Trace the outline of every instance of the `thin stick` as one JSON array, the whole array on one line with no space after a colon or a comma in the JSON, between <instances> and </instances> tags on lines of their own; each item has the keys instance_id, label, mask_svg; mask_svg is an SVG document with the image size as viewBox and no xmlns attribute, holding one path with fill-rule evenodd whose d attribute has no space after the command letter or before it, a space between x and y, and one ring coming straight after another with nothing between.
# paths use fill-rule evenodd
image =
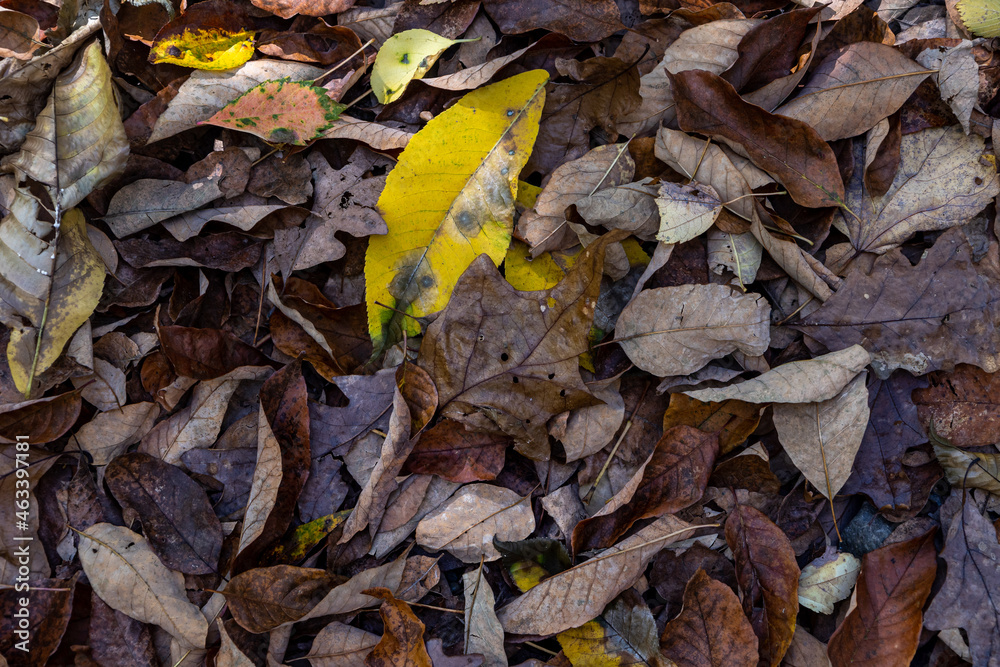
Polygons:
<instances>
[{"instance_id":1,"label":"thin stick","mask_svg":"<svg viewBox=\"0 0 1000 667\"><path fill-rule=\"evenodd\" d=\"M843 541L840 533L833 502L834 496L830 480L825 453L825 447L822 436L822 430L819 418L819 412L818 403L813 403L818 437L820 438L820 449L824 473L827 489L827 495L830 505L831 513L835 529L839 542Z\"/></svg>"}]
</instances>

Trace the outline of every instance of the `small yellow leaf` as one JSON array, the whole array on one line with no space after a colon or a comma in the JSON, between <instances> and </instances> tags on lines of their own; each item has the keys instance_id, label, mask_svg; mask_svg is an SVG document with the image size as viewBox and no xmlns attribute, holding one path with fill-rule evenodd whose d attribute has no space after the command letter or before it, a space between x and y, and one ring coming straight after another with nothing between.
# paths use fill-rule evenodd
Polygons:
<instances>
[{"instance_id":1,"label":"small yellow leaf","mask_svg":"<svg viewBox=\"0 0 1000 667\"><path fill-rule=\"evenodd\" d=\"M253 32L242 30L234 32L212 28L213 29L186 29L179 33L156 41L151 49L149 59L153 64L173 64L196 69L216 71L236 68L250 60L254 53Z\"/></svg>"},{"instance_id":2,"label":"small yellow leaf","mask_svg":"<svg viewBox=\"0 0 1000 667\"><path fill-rule=\"evenodd\" d=\"M400 97L411 80L422 78L443 52L452 45L460 42L473 40L451 40L424 29L412 29L395 34L388 39L379 50L371 75L371 86L379 102L385 104L394 101Z\"/></svg>"},{"instance_id":3,"label":"small yellow leaf","mask_svg":"<svg viewBox=\"0 0 1000 667\"><path fill-rule=\"evenodd\" d=\"M528 159L537 136L548 74L542 70L533 70L470 92L413 136L388 177L377 205L388 227L388 234L370 237L365 266L369 327L376 353L401 339L404 329L410 337L421 332L415 319L443 310L459 277L478 255L486 253L497 266L503 259L511 239L518 174Z\"/></svg>"},{"instance_id":4,"label":"small yellow leaf","mask_svg":"<svg viewBox=\"0 0 1000 667\"><path fill-rule=\"evenodd\" d=\"M583 249L580 245L565 251L545 252L531 259L529 246L521 241L514 241L509 249L505 258L505 277L514 288L521 291L534 291L550 289L560 281L576 261Z\"/></svg>"}]
</instances>

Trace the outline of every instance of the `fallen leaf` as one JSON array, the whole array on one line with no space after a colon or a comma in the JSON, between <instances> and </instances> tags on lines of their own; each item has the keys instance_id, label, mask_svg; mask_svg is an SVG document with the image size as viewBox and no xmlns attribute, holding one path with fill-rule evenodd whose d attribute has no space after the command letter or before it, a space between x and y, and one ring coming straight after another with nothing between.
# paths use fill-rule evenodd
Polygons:
<instances>
[{"instance_id":1,"label":"fallen leaf","mask_svg":"<svg viewBox=\"0 0 1000 667\"><path fill-rule=\"evenodd\" d=\"M427 30L419 29L412 29L395 33L379 48L371 76L372 89L380 103L387 104L400 98L412 79L421 79L445 50L459 41L446 38Z\"/></svg>"},{"instance_id":2,"label":"fallen leaf","mask_svg":"<svg viewBox=\"0 0 1000 667\"><path fill-rule=\"evenodd\" d=\"M465 573L463 579L465 610L464 622L465 628L464 642L465 654L476 653L482 654L485 658L483 664L487 667L507 667L508 661L504 646L504 633L496 614L494 592L485 577L485 565L480 565L478 570Z\"/></svg>"},{"instance_id":3,"label":"fallen leaf","mask_svg":"<svg viewBox=\"0 0 1000 667\"><path fill-rule=\"evenodd\" d=\"M624 664L644 666L667 667L669 664L660 653L655 621L651 612L640 596L627 591L612 602L598 619L589 622L580 627L561 632L556 637L565 654L573 665L587 665L593 667L613 667Z\"/></svg>"},{"instance_id":4,"label":"fallen leaf","mask_svg":"<svg viewBox=\"0 0 1000 667\"><path fill-rule=\"evenodd\" d=\"M59 438L71 428L80 416L81 404L79 393L71 391L45 398L3 405L0 409L0 443L12 444L17 442L18 434L32 443L45 444Z\"/></svg>"},{"instance_id":5,"label":"fallen leaf","mask_svg":"<svg viewBox=\"0 0 1000 667\"><path fill-rule=\"evenodd\" d=\"M150 548L146 539L126 528L99 522L82 533L79 551L81 563L95 593L111 607L142 622L160 626L174 638L193 648L205 647L208 622L197 606L189 602L186 595L183 575L167 569Z\"/></svg>"},{"instance_id":6,"label":"fallen leaf","mask_svg":"<svg viewBox=\"0 0 1000 667\"><path fill-rule=\"evenodd\" d=\"M961 230L955 229L942 234L916 267L897 248L876 259L869 270L852 271L836 294L794 327L832 349L863 342L872 354L872 363L877 374L884 377L897 368L920 374L938 370L951 370L959 363L974 364L989 372L997 371L1000 352L992 334L996 299L993 272L986 263L974 264L971 258L971 249ZM913 340L922 341L918 349L913 349ZM864 309L856 308L857 303L865 303Z\"/></svg>"},{"instance_id":7,"label":"fallen leaf","mask_svg":"<svg viewBox=\"0 0 1000 667\"><path fill-rule=\"evenodd\" d=\"M630 360L640 368L661 377L689 374L700 369L711 360L723 357L737 349L747 355L761 355L767 350L769 339L770 310L766 300L755 294L741 294L724 285L686 285L677 287L665 287L641 291L625 308L616 322L615 336Z\"/></svg>"},{"instance_id":8,"label":"fallen leaf","mask_svg":"<svg viewBox=\"0 0 1000 667\"><path fill-rule=\"evenodd\" d=\"M970 121L973 108L978 104L979 90L979 66L973 54L973 42L964 39L960 44L944 50L933 48L925 50L916 56L916 61L929 69L937 70L937 83L943 100L947 102L963 127L966 134L970 134Z\"/></svg>"},{"instance_id":9,"label":"fallen leaf","mask_svg":"<svg viewBox=\"0 0 1000 667\"><path fill-rule=\"evenodd\" d=\"M432 121L412 138L388 178L378 205L391 233L370 239L366 257L366 277L370 332L377 352L402 338L403 329L410 335L419 334L419 327L401 318L400 311L418 318L443 309L460 275L479 253L487 253L495 265L500 263L509 244L518 174L534 142L548 74L533 70L470 93ZM429 193L419 183L435 174L440 187ZM453 163L457 154L465 155L458 166Z\"/></svg>"},{"instance_id":10,"label":"fallen leaf","mask_svg":"<svg viewBox=\"0 0 1000 667\"><path fill-rule=\"evenodd\" d=\"M990 452L968 452L954 446L935 432L932 424L928 429L936 458L944 470L949 483L954 487L959 488L971 487L984 489L992 493L1000 494L1000 455Z\"/></svg>"},{"instance_id":11,"label":"fallen leaf","mask_svg":"<svg viewBox=\"0 0 1000 667\"><path fill-rule=\"evenodd\" d=\"M388 424L395 388L395 369L386 369L369 376L346 376L334 378L333 382L349 401L346 407L336 408L313 402L309 403L310 423L316 426L311 429L311 447L313 458L332 453L341 457L350 443L373 429L384 430Z\"/></svg>"},{"instance_id":12,"label":"fallen leaf","mask_svg":"<svg viewBox=\"0 0 1000 667\"><path fill-rule=\"evenodd\" d=\"M0 13L0 32L2 36L0 40L0 57L6 58L11 57L23 60L30 60L34 51L43 45L37 37L41 36L38 22L33 16L17 11L6 9Z\"/></svg>"},{"instance_id":13,"label":"fallen leaf","mask_svg":"<svg viewBox=\"0 0 1000 667\"><path fill-rule=\"evenodd\" d=\"M589 386L591 393L604 403L575 409L569 413L565 423L556 420L550 427L550 434L562 443L568 463L585 458L599 451L609 444L618 432L625 417L625 409L624 400L620 393L620 382L616 379L606 383L593 383Z\"/></svg>"},{"instance_id":14,"label":"fallen leaf","mask_svg":"<svg viewBox=\"0 0 1000 667\"><path fill-rule=\"evenodd\" d=\"M983 516L973 502L963 502L961 511L951 522L941 556L947 564L945 581L942 587L935 595L924 616L924 627L932 631L958 627L966 631L973 664L988 665L996 660L998 643L1000 639L1000 616L991 612L1000 607L997 563L1000 558L1000 546L997 542L996 531L987 518Z\"/></svg>"},{"instance_id":15,"label":"fallen leaf","mask_svg":"<svg viewBox=\"0 0 1000 667\"><path fill-rule=\"evenodd\" d=\"M433 667L431 660L423 641L424 625L405 602L395 599L391 591L384 588L371 588L364 592L382 600L380 612L385 628L382 638L365 659L365 665L369 667Z\"/></svg>"},{"instance_id":16,"label":"fallen leaf","mask_svg":"<svg viewBox=\"0 0 1000 667\"><path fill-rule=\"evenodd\" d=\"M246 63L254 54L253 31L209 27L194 27L197 23L186 25L167 25L157 34L150 51L150 63L171 64L203 70L213 71L234 69Z\"/></svg>"},{"instance_id":17,"label":"fallen leaf","mask_svg":"<svg viewBox=\"0 0 1000 667\"><path fill-rule=\"evenodd\" d=\"M219 628L221 644L216 660L217 667L251 667L255 664L233 641L226 630L225 624L220 624Z\"/></svg>"},{"instance_id":18,"label":"fallen leaf","mask_svg":"<svg viewBox=\"0 0 1000 667\"><path fill-rule=\"evenodd\" d=\"M850 475L855 457L861 445L870 414L866 384L867 373L862 372L849 382L837 396L820 402L800 403L776 403L773 407L774 425L783 448L794 464L805 476L808 481L831 501L842 488Z\"/></svg>"},{"instance_id":19,"label":"fallen leaf","mask_svg":"<svg viewBox=\"0 0 1000 667\"><path fill-rule=\"evenodd\" d=\"M775 176L786 188L796 202L807 207L836 206L844 204L844 187L833 152L813 129L801 121L774 115L741 100L730 84L710 72L691 70L672 75L672 83L677 104L678 123L684 131L706 132L712 137L725 139L740 145L749 155L755 164Z\"/></svg>"},{"instance_id":20,"label":"fallen leaf","mask_svg":"<svg viewBox=\"0 0 1000 667\"><path fill-rule=\"evenodd\" d=\"M416 542L422 546L432 550L445 550L464 562L492 561L501 557L491 541L495 538L506 541L515 541L527 538L534 529L535 524L530 505L530 497L524 498L512 490L488 484L471 484L462 487L447 501L420 521L416 529Z\"/></svg>"},{"instance_id":21,"label":"fallen leaf","mask_svg":"<svg viewBox=\"0 0 1000 667\"><path fill-rule=\"evenodd\" d=\"M140 452L133 452L114 458L105 470L104 480L122 507L139 518L150 547L168 568L186 574L209 574L217 571L223 540L221 525L204 490L179 468Z\"/></svg>"},{"instance_id":22,"label":"fallen leaf","mask_svg":"<svg viewBox=\"0 0 1000 667\"><path fill-rule=\"evenodd\" d=\"M696 528L668 514L616 545L600 552L593 558L542 581L500 610L498 617L507 633L534 635L550 635L581 625L597 617L606 605L641 576L646 566L657 552Z\"/></svg>"},{"instance_id":23,"label":"fallen leaf","mask_svg":"<svg viewBox=\"0 0 1000 667\"><path fill-rule=\"evenodd\" d=\"M930 592L937 569L933 530L907 541L895 543L867 553L864 557L855 595L856 605L830 639L828 653L834 665L857 664L871 664L901 666L909 665L917 649L922 622L921 611Z\"/></svg>"},{"instance_id":24,"label":"fallen leaf","mask_svg":"<svg viewBox=\"0 0 1000 667\"><path fill-rule=\"evenodd\" d=\"M152 641L150 626L136 620L104 603L98 596L94 595L92 599L90 624L94 634L91 640L91 650L93 657L103 664L127 663L141 667L155 667L159 664Z\"/></svg>"},{"instance_id":25,"label":"fallen leaf","mask_svg":"<svg viewBox=\"0 0 1000 667\"><path fill-rule=\"evenodd\" d=\"M1000 441L1000 412L992 408L1000 395L1000 376L970 365L960 364L951 373L935 372L928 375L929 386L915 388L912 393L912 402L916 407L920 425L926 429L932 424L935 431L957 447L974 447L987 446Z\"/></svg>"},{"instance_id":26,"label":"fallen leaf","mask_svg":"<svg viewBox=\"0 0 1000 667\"><path fill-rule=\"evenodd\" d=\"M389 150L405 148L413 135L406 131L389 127L376 123L364 121L341 113L338 117L323 134L323 138L338 139L351 139L363 142L375 150Z\"/></svg>"},{"instance_id":27,"label":"fallen leaf","mask_svg":"<svg viewBox=\"0 0 1000 667\"><path fill-rule=\"evenodd\" d=\"M267 632L283 624L297 621L314 607L331 589L335 580L325 570L287 565L276 565L246 570L232 578L223 592L234 619L249 632L258 633Z\"/></svg>"},{"instance_id":28,"label":"fallen leaf","mask_svg":"<svg viewBox=\"0 0 1000 667\"><path fill-rule=\"evenodd\" d=\"M984 141L977 135L967 135L958 127L930 128L901 138L900 163L895 178L884 196L875 196L869 192L862 177L860 160L855 159L855 172L847 187L846 204L856 215L844 215L843 220L854 248L859 252L885 252L907 240L916 232L946 229L965 222L985 207L1000 191L1000 183L995 166L983 159Z\"/></svg>"},{"instance_id":29,"label":"fallen leaf","mask_svg":"<svg viewBox=\"0 0 1000 667\"><path fill-rule=\"evenodd\" d=\"M528 0L484 0L484 7L504 33L518 34L540 28L546 28L580 42L589 42L601 40L622 28L619 10L613 0L598 0L590 2L583 0L564 0L559 3L539 8Z\"/></svg>"},{"instance_id":30,"label":"fallen leaf","mask_svg":"<svg viewBox=\"0 0 1000 667\"><path fill-rule=\"evenodd\" d=\"M834 613L834 604L849 597L856 583L862 563L850 553L834 551L815 560L803 568L799 579L798 598L800 605L818 613L829 614Z\"/></svg>"},{"instance_id":31,"label":"fallen leaf","mask_svg":"<svg viewBox=\"0 0 1000 667\"><path fill-rule=\"evenodd\" d=\"M408 548L396 559L383 565L362 571L346 582L335 587L304 616L298 620L303 621L314 618L348 613L377 605L378 599L364 592L375 587L398 592L403 576Z\"/></svg>"},{"instance_id":32,"label":"fallen leaf","mask_svg":"<svg viewBox=\"0 0 1000 667\"><path fill-rule=\"evenodd\" d=\"M117 238L124 238L156 224L177 218L221 197L222 193L218 186L220 171L191 183L157 179L140 179L120 189L111 200L104 219Z\"/></svg>"},{"instance_id":33,"label":"fallen leaf","mask_svg":"<svg viewBox=\"0 0 1000 667\"><path fill-rule=\"evenodd\" d=\"M718 436L687 426L675 426L663 434L649 458L620 492L615 496L595 515L578 523L573 532L572 547L575 554L590 550L609 547L638 520L674 513L696 502L703 494L718 451Z\"/></svg>"},{"instance_id":34,"label":"fallen leaf","mask_svg":"<svg viewBox=\"0 0 1000 667\"><path fill-rule=\"evenodd\" d=\"M299 14L310 16L323 16L340 13L351 8L354 4L354 0L322 0L318 2L305 2L301 0L252 0L254 5L266 11L286 19Z\"/></svg>"},{"instance_id":35,"label":"fallen leaf","mask_svg":"<svg viewBox=\"0 0 1000 667\"><path fill-rule=\"evenodd\" d=\"M744 612L750 620L759 642L759 664L776 667L787 650L794 632L798 607L797 590L800 573L790 542L783 532L758 510L740 503L728 517L725 526L726 541L733 552Z\"/></svg>"},{"instance_id":36,"label":"fallen leaf","mask_svg":"<svg viewBox=\"0 0 1000 667\"><path fill-rule=\"evenodd\" d=\"M703 569L698 569L688 582L684 592L684 603L680 613L665 625L661 639L663 655L679 666L692 667L721 667L728 665L751 667L757 664L757 639L751 626L740 606L739 600L729 587L709 577Z\"/></svg>"},{"instance_id":37,"label":"fallen leaf","mask_svg":"<svg viewBox=\"0 0 1000 667\"><path fill-rule=\"evenodd\" d=\"M680 393L671 393L669 401L669 405L663 416L663 428L664 432L676 425L688 425L709 433L717 433L719 437L719 455L726 454L745 441L755 430L760 420L761 408L754 404L731 399L721 402L704 403Z\"/></svg>"},{"instance_id":38,"label":"fallen leaf","mask_svg":"<svg viewBox=\"0 0 1000 667\"><path fill-rule=\"evenodd\" d=\"M650 184L651 178L645 178L640 181L613 188L606 188L575 202L576 209L589 225L601 225L608 229L625 229L644 241L653 240L660 226L660 216L656 198L657 189Z\"/></svg>"},{"instance_id":39,"label":"fallen leaf","mask_svg":"<svg viewBox=\"0 0 1000 667\"><path fill-rule=\"evenodd\" d=\"M365 658L379 641L379 637L372 633L335 621L325 626L314 639L309 653L306 657L313 667L353 667Z\"/></svg>"},{"instance_id":40,"label":"fallen leaf","mask_svg":"<svg viewBox=\"0 0 1000 667\"><path fill-rule=\"evenodd\" d=\"M94 419L84 425L71 437L70 442L81 450L90 454L93 465L101 466L106 465L113 459L124 451L126 447L139 441L150 431L160 414L160 408L156 402L141 402L123 406L121 409L98 414Z\"/></svg>"},{"instance_id":41,"label":"fallen leaf","mask_svg":"<svg viewBox=\"0 0 1000 667\"><path fill-rule=\"evenodd\" d=\"M421 474L435 474L452 482L465 483L476 481L488 481L494 479L503 467L505 452L510 439L493 433L471 431L457 421L445 419L422 434L407 458L403 471Z\"/></svg>"},{"instance_id":42,"label":"fallen leaf","mask_svg":"<svg viewBox=\"0 0 1000 667\"><path fill-rule=\"evenodd\" d=\"M735 399L751 403L804 403L830 400L839 394L870 362L870 355L859 345L847 348L811 359L783 364L755 378L727 387L689 391L683 392L688 396L703 402L719 402Z\"/></svg>"},{"instance_id":43,"label":"fallen leaf","mask_svg":"<svg viewBox=\"0 0 1000 667\"><path fill-rule=\"evenodd\" d=\"M830 53L815 69L806 84L791 101L776 109L775 113L802 121L811 125L824 140L830 141L864 134L879 122L897 111L931 71L903 55L894 47L870 41L860 41Z\"/></svg>"}]
</instances>

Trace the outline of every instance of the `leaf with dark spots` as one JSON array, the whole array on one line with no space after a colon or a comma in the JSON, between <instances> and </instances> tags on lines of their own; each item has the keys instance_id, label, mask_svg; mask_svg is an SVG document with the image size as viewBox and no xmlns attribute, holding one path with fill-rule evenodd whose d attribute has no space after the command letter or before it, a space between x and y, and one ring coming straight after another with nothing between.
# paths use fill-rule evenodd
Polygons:
<instances>
[{"instance_id":1,"label":"leaf with dark spots","mask_svg":"<svg viewBox=\"0 0 1000 667\"><path fill-rule=\"evenodd\" d=\"M151 547L168 567L186 574L209 574L217 571L223 537L222 528L203 489L179 468L147 454L133 452L117 457L106 467L104 479L123 508L139 518Z\"/></svg>"},{"instance_id":2,"label":"leaf with dark spots","mask_svg":"<svg viewBox=\"0 0 1000 667\"><path fill-rule=\"evenodd\" d=\"M866 270L860 269L849 273L842 287L816 311L804 318L796 328L831 349L840 349L855 344L863 344L872 354L874 369L883 377L898 367L919 375L936 370L952 370L959 363L973 364L994 372L1000 363L1000 339L996 334L1000 310L1000 294L997 271L987 258L977 264L972 261L972 250L961 229L952 229L940 236L916 267L897 249L882 255ZM921 341L915 349L914 341Z\"/></svg>"},{"instance_id":3,"label":"leaf with dark spots","mask_svg":"<svg viewBox=\"0 0 1000 667\"><path fill-rule=\"evenodd\" d=\"M79 392L73 391L54 396L10 404L0 405L0 441L8 443L17 442L18 436L33 444L43 444L56 440L69 430L79 418L82 405Z\"/></svg>"},{"instance_id":4,"label":"leaf with dark spots","mask_svg":"<svg viewBox=\"0 0 1000 667\"><path fill-rule=\"evenodd\" d=\"M379 611L386 629L379 642L365 659L364 664L368 667L434 667L423 640L425 627L406 602L396 599L390 590L385 588L370 588L362 592L382 601Z\"/></svg>"},{"instance_id":5,"label":"leaf with dark spots","mask_svg":"<svg viewBox=\"0 0 1000 667\"><path fill-rule=\"evenodd\" d=\"M237 575L229 582L224 591L227 603L234 619L245 629L254 633L267 632L285 623L294 622L310 611L335 585L336 579L324 570L286 565L273 565L249 570Z\"/></svg>"},{"instance_id":6,"label":"leaf with dark spots","mask_svg":"<svg viewBox=\"0 0 1000 667\"><path fill-rule=\"evenodd\" d=\"M675 426L664 433L647 461L628 484L596 515L577 524L573 532L572 544L574 553L609 547L638 520L675 512L696 502L703 494L718 451L718 436L687 426Z\"/></svg>"},{"instance_id":7,"label":"leaf with dark spots","mask_svg":"<svg viewBox=\"0 0 1000 667\"><path fill-rule=\"evenodd\" d=\"M556 414L596 403L580 378L577 357L587 349L587 340L599 291L606 245L624 237L622 232L610 232L589 246L560 283L546 292L518 292L504 280L488 258L481 255L459 279L447 308L428 329L421 346L418 363L430 373L438 389L440 405L445 416L485 425L491 423L517 440L519 450L541 461L549 457L547 421ZM517 321L517 333L507 326L509 321Z\"/></svg>"},{"instance_id":8,"label":"leaf with dark spots","mask_svg":"<svg viewBox=\"0 0 1000 667\"><path fill-rule=\"evenodd\" d=\"M196 266L234 272L254 266L260 258L262 244L257 240L236 232L226 232L207 236L199 236L182 243L171 239L153 240L134 238L114 242L124 261L136 268L167 266Z\"/></svg>"},{"instance_id":9,"label":"leaf with dark spots","mask_svg":"<svg viewBox=\"0 0 1000 667\"><path fill-rule=\"evenodd\" d=\"M473 431L453 420L447 419L422 433L407 460L402 472L422 474L434 474L454 482L461 483L494 480L503 467L506 448L511 441L509 437L488 432Z\"/></svg>"},{"instance_id":10,"label":"leaf with dark spots","mask_svg":"<svg viewBox=\"0 0 1000 667\"><path fill-rule=\"evenodd\" d=\"M701 70L688 70L670 76L677 105L678 124L684 131L697 132L736 143L744 149L756 165L775 176L786 188L796 203L808 207L841 206L844 201L844 187L833 151L811 127L801 121L775 115L742 100L730 84L714 74Z\"/></svg>"},{"instance_id":11,"label":"leaf with dark spots","mask_svg":"<svg viewBox=\"0 0 1000 667\"><path fill-rule=\"evenodd\" d=\"M258 350L225 331L217 329L204 329L176 326L165 326L159 328L159 337L162 348L173 367L179 375L199 380L211 380L227 374L243 366L274 366L275 364Z\"/></svg>"},{"instance_id":12,"label":"leaf with dark spots","mask_svg":"<svg viewBox=\"0 0 1000 667\"><path fill-rule=\"evenodd\" d=\"M618 7L613 0L557 0L540 6L528 0L484 0L485 9L498 24L504 33L518 34L540 28L544 28L563 34L576 41L589 42L601 40L623 28Z\"/></svg>"},{"instance_id":13,"label":"leaf with dark spots","mask_svg":"<svg viewBox=\"0 0 1000 667\"><path fill-rule=\"evenodd\" d=\"M856 604L830 639L828 653L834 665L875 665L891 667L907 667L917 650L922 623L922 609L931 589L937 569L937 557L934 545L935 528L922 535L906 541L894 543L865 554L856 590Z\"/></svg>"},{"instance_id":14,"label":"leaf with dark spots","mask_svg":"<svg viewBox=\"0 0 1000 667\"><path fill-rule=\"evenodd\" d=\"M759 667L777 667L790 644L795 628L798 605L797 589L800 573L791 544L785 534L760 511L745 505L737 505L726 521L725 528L726 541L733 553L744 612L750 620L759 642Z\"/></svg>"}]
</instances>

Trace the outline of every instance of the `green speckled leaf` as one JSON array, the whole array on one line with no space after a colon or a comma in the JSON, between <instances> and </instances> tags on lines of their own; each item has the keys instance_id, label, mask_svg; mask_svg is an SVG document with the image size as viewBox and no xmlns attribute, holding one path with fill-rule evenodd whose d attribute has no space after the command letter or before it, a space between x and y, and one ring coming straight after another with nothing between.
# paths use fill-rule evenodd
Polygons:
<instances>
[{"instance_id":1,"label":"green speckled leaf","mask_svg":"<svg viewBox=\"0 0 1000 667\"><path fill-rule=\"evenodd\" d=\"M253 134L273 144L305 145L322 134L339 116L344 107L331 99L326 90L307 81L294 82L284 79L263 82L228 104L202 124L211 124Z\"/></svg>"}]
</instances>

